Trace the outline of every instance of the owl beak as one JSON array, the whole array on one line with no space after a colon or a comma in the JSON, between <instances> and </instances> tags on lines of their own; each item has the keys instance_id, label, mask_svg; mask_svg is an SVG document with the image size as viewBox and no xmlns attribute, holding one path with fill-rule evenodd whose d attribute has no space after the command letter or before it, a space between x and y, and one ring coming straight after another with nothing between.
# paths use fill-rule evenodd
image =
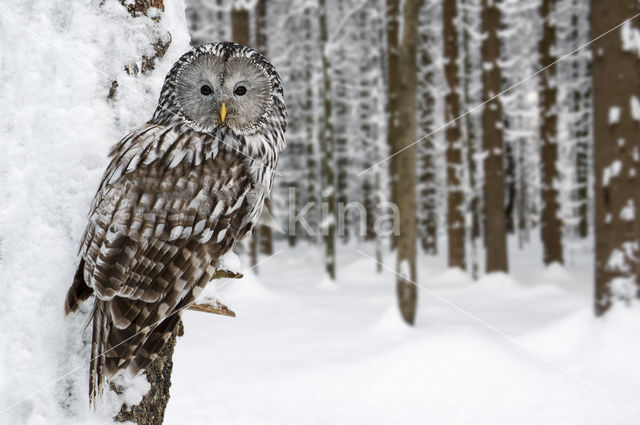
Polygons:
<instances>
[{"instance_id":1,"label":"owl beak","mask_svg":"<svg viewBox=\"0 0 640 425\"><path fill-rule=\"evenodd\" d=\"M221 122L224 123L226 118L227 113L226 102L222 102L221 104L219 113L220 113Z\"/></svg>"}]
</instances>

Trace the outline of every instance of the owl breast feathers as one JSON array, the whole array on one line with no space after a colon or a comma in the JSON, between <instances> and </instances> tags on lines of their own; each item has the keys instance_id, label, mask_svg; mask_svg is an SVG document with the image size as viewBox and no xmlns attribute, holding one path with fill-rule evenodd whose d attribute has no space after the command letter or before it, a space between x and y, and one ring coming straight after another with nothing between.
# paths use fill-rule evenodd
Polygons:
<instances>
[{"instance_id":1,"label":"owl breast feathers","mask_svg":"<svg viewBox=\"0 0 640 425\"><path fill-rule=\"evenodd\" d=\"M66 299L65 310L68 315L77 309L80 303L95 293L90 374L90 400L102 391L105 377L112 377L126 369L136 374L146 369L168 339L179 321L181 311L193 302L212 277L219 259L235 242L248 234L257 221L270 190L279 152L283 149L286 113L280 80L273 66L257 52L237 44L224 42L202 45L183 55L166 77L156 112L150 121L121 140L111 152L111 160L92 204L81 247L81 261Z\"/></svg>"}]
</instances>

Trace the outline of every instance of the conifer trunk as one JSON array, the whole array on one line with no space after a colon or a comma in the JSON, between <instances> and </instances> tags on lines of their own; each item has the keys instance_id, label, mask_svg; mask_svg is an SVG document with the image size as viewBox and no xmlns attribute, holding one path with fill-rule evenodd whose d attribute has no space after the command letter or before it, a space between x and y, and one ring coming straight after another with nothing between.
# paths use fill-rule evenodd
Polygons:
<instances>
[{"instance_id":1,"label":"conifer trunk","mask_svg":"<svg viewBox=\"0 0 640 425\"><path fill-rule=\"evenodd\" d=\"M402 41L393 51L390 43L389 54L396 52L396 59L390 60L389 77L389 84L395 91L390 91L390 101L396 109L390 109L390 116L397 119L389 134L391 153L406 149L391 158L392 165L393 201L398 207L400 213L399 234L396 239L397 259L397 277L396 284L399 307L403 319L409 324L414 324L417 300L416 275L416 146L410 146L416 141L416 98L417 66L416 62L418 33L417 26L417 18L420 0L404 0ZM388 10L398 11L398 1L390 0L388 4ZM398 28L396 23L391 29L397 43ZM399 67L395 70L391 69L392 64ZM393 80L394 73L397 81Z\"/></svg>"},{"instance_id":2,"label":"conifer trunk","mask_svg":"<svg viewBox=\"0 0 640 425\"><path fill-rule=\"evenodd\" d=\"M554 63L557 59L553 52L556 40L556 28L553 19L553 12L555 8L555 0L543 0L540 11L543 24L543 35L539 45L540 65L541 69L548 67L541 73L539 93L540 113L541 167L541 196L542 200L541 223L541 238L543 246L543 260L546 265L556 262L562 264L563 260L562 235L562 225L560 217L558 182L558 114L556 66Z\"/></svg>"},{"instance_id":3,"label":"conifer trunk","mask_svg":"<svg viewBox=\"0 0 640 425\"><path fill-rule=\"evenodd\" d=\"M499 97L493 98L501 92L500 43L498 32L500 28L500 0L482 0L482 28L484 36L482 44L483 69L482 74L484 107L482 115L483 129L484 171L485 178L484 185L484 204L486 267L486 272L508 272L505 204L504 200L505 188L503 125L502 105Z\"/></svg>"},{"instance_id":4,"label":"conifer trunk","mask_svg":"<svg viewBox=\"0 0 640 425\"><path fill-rule=\"evenodd\" d=\"M638 51L623 47L624 36L629 40L631 31L638 31L638 19L625 24L608 36L598 39L593 46L594 137L595 223L596 256L595 285L595 309L597 314L604 314L616 299L628 302L639 297L640 290L640 246L640 192L639 188L640 156L640 80ZM637 0L620 0L613 3L591 0L591 20L593 36L600 35L640 12Z\"/></svg>"},{"instance_id":5,"label":"conifer trunk","mask_svg":"<svg viewBox=\"0 0 640 425\"><path fill-rule=\"evenodd\" d=\"M458 74L458 32L456 27L457 11L457 0L443 0L444 71L447 85L445 100L445 123L453 122L445 130L446 143L447 207L448 246L448 261L449 267L458 267L466 270L465 239L464 194L462 179L463 155L460 125L461 121L456 119L460 116L460 84Z\"/></svg>"},{"instance_id":6,"label":"conifer trunk","mask_svg":"<svg viewBox=\"0 0 640 425\"><path fill-rule=\"evenodd\" d=\"M249 10L242 8L237 8L233 7L231 11L231 21L232 37L232 41L246 46L250 45L250 29Z\"/></svg>"},{"instance_id":7,"label":"conifer trunk","mask_svg":"<svg viewBox=\"0 0 640 425\"><path fill-rule=\"evenodd\" d=\"M332 110L330 64L327 49L328 38L327 21L327 12L325 0L319 0L319 12L320 44L322 59L323 99L323 119L321 135L322 154L322 198L323 208L321 228L325 247L325 271L331 280L335 280L336 274L335 264L336 216L336 204L334 158L334 130L332 118Z\"/></svg>"}]
</instances>

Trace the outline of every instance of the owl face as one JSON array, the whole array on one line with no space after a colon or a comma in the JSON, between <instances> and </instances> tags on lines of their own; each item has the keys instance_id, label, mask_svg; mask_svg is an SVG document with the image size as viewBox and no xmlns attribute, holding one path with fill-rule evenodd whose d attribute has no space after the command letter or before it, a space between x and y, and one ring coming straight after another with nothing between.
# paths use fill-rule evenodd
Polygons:
<instances>
[{"instance_id":1,"label":"owl face","mask_svg":"<svg viewBox=\"0 0 640 425\"><path fill-rule=\"evenodd\" d=\"M255 52L247 56L247 49L233 49L237 45L230 43L226 45L218 43L224 48L204 50L184 63L177 73L175 85L175 100L181 115L197 126L207 131L226 126L238 134L251 134L260 130L273 107L272 83L268 72L263 63L264 59Z\"/></svg>"}]
</instances>

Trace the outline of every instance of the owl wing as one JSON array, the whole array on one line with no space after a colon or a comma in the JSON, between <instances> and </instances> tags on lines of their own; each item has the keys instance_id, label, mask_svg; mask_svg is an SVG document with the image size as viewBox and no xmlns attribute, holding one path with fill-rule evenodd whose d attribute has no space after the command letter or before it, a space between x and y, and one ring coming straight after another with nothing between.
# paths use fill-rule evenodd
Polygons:
<instances>
[{"instance_id":1,"label":"owl wing","mask_svg":"<svg viewBox=\"0 0 640 425\"><path fill-rule=\"evenodd\" d=\"M156 126L127 141L130 146L118 146L95 199L82 245L82 278L97 296L94 311L90 392L92 396L99 392L105 375L111 376L126 368L136 372L147 367L169 337L179 318L178 311L193 301L211 278L219 257L230 249L234 240L248 232L247 217L251 217L262 194L257 194L244 157L222 150L200 149L206 142L193 140L197 133L181 135Z\"/></svg>"}]
</instances>

